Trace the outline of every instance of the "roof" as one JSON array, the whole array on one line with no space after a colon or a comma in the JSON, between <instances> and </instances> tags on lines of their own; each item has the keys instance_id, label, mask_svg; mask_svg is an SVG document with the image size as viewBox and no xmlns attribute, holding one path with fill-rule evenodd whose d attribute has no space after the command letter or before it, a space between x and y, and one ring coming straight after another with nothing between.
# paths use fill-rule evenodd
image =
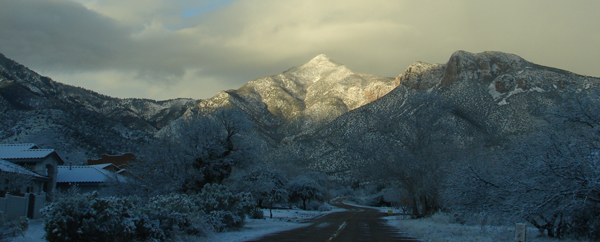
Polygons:
<instances>
[{"instance_id":1,"label":"roof","mask_svg":"<svg viewBox=\"0 0 600 242\"><path fill-rule=\"evenodd\" d=\"M135 155L131 153L124 153L126 154L118 155L104 155L99 159L95 160L91 159L87 161L87 165L106 164L111 163L116 166L122 168L124 168L128 166L130 161L134 161L137 159Z\"/></svg>"},{"instance_id":2,"label":"roof","mask_svg":"<svg viewBox=\"0 0 600 242\"><path fill-rule=\"evenodd\" d=\"M54 149L38 149L36 145L31 143L25 144L0 144L0 159L10 160L29 159L43 159L53 154L55 154L59 159L59 164L65 164L61 157L56 153Z\"/></svg>"},{"instance_id":3,"label":"roof","mask_svg":"<svg viewBox=\"0 0 600 242\"><path fill-rule=\"evenodd\" d=\"M22 174L38 178L47 178L31 171L21 166L5 160L0 159L0 171L5 172Z\"/></svg>"},{"instance_id":4,"label":"roof","mask_svg":"<svg viewBox=\"0 0 600 242\"><path fill-rule=\"evenodd\" d=\"M57 166L58 170L57 175L57 183L102 183L117 180L121 181L123 178L119 175L107 170L105 170L99 166Z\"/></svg>"}]
</instances>

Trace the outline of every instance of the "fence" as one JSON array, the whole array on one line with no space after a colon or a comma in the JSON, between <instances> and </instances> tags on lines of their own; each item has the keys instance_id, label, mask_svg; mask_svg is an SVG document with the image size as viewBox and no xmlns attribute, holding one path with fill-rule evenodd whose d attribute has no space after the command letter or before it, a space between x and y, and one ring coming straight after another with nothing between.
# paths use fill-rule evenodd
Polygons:
<instances>
[{"instance_id":1,"label":"fence","mask_svg":"<svg viewBox=\"0 0 600 242\"><path fill-rule=\"evenodd\" d=\"M0 197L0 210L4 215L5 219L10 220L17 219L22 216L26 216L33 219L40 218L41 214L40 209L44 208L46 197L46 193L36 194L26 193L25 196L17 196L6 194L5 197Z\"/></svg>"}]
</instances>

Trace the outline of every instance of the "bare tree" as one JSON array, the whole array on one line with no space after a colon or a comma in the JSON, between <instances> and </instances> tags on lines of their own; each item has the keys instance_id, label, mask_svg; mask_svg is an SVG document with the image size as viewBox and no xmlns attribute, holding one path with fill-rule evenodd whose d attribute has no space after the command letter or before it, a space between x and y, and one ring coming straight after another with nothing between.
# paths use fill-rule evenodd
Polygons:
<instances>
[{"instance_id":1,"label":"bare tree","mask_svg":"<svg viewBox=\"0 0 600 242\"><path fill-rule=\"evenodd\" d=\"M147 146L139 160L131 166L131 170L135 177L131 183L143 187L150 195L177 192L199 192L207 183L220 183L230 175L234 166L244 166L253 161L254 152L252 147L239 133L248 128L249 123L238 109L231 108L229 109L218 109L214 113L201 115L193 114L174 122L160 131L156 140Z\"/></svg>"},{"instance_id":2,"label":"bare tree","mask_svg":"<svg viewBox=\"0 0 600 242\"><path fill-rule=\"evenodd\" d=\"M16 172L8 172L0 170L0 180L3 184L3 187L0 187L0 192L7 192L11 194L21 194L24 188L29 187L33 185L33 177L29 175Z\"/></svg>"},{"instance_id":3,"label":"bare tree","mask_svg":"<svg viewBox=\"0 0 600 242\"><path fill-rule=\"evenodd\" d=\"M463 198L458 199L463 207L473 210L487 210L499 216L513 216L525 219L551 237L580 236L592 239L600 239L600 233L596 228L600 225L600 114L598 109L600 101L594 91L590 92L572 93L565 94L563 102L548 118L549 124L538 133L516 137L503 148L481 157L487 159L463 168L464 183L456 185L454 192Z\"/></svg>"},{"instance_id":4,"label":"bare tree","mask_svg":"<svg viewBox=\"0 0 600 242\"><path fill-rule=\"evenodd\" d=\"M372 152L369 158L376 164L369 173L373 179L399 188L402 192L403 200L410 209L415 218L431 215L440 209L440 194L448 167L451 163L455 149L460 148L455 145L451 135L448 135L444 129L448 122L453 120L451 105L434 92L422 92L415 95L400 106L391 108L392 112L388 112L389 116L379 117L381 136L385 141L379 143L380 147L377 152Z\"/></svg>"},{"instance_id":5,"label":"bare tree","mask_svg":"<svg viewBox=\"0 0 600 242\"><path fill-rule=\"evenodd\" d=\"M283 173L275 169L271 170L271 169L256 168L248 172L244 172L235 180L235 185L240 192L250 192L256 201L258 206L261 207L268 205L270 210L270 216L272 219L272 211L274 203L287 202L289 197L288 191L286 189L288 182Z\"/></svg>"}]
</instances>

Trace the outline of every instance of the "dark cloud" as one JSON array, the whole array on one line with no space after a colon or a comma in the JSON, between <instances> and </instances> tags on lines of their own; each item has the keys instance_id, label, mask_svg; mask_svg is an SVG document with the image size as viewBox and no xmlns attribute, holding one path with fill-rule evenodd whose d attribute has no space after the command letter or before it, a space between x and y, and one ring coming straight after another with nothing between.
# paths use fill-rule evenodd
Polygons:
<instances>
[{"instance_id":1,"label":"dark cloud","mask_svg":"<svg viewBox=\"0 0 600 242\"><path fill-rule=\"evenodd\" d=\"M540 64L560 68L587 75L600 76L598 67L600 46L600 16L596 12L600 7L600 2L595 0L563 1L531 0L476 1L472 0L446 1L418 0L323 0L282 1L248 0L228 1L221 5L215 1L163 0L72 0L3 0L0 10L0 52L59 81L86 87L110 95L161 98L183 97L206 98L214 95L219 90L238 88L252 79L281 72L293 66L300 65L319 54L325 54L345 64L356 71L387 76L396 76L415 61L445 63L454 51L461 50L476 52L491 50L513 53ZM219 6L190 17L188 11L214 5Z\"/></svg>"},{"instance_id":2,"label":"dark cloud","mask_svg":"<svg viewBox=\"0 0 600 242\"><path fill-rule=\"evenodd\" d=\"M109 67L132 47L129 38L130 30L121 26L115 21L91 11L76 3L65 1L8 0L3 2L0 11L0 51L30 66L43 69L48 68L74 69L85 70L101 69Z\"/></svg>"}]
</instances>

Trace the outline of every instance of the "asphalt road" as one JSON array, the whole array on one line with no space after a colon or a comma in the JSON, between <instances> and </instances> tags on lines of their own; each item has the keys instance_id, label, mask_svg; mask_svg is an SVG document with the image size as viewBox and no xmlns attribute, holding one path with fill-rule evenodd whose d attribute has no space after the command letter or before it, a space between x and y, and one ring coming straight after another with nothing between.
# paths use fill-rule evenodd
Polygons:
<instances>
[{"instance_id":1,"label":"asphalt road","mask_svg":"<svg viewBox=\"0 0 600 242\"><path fill-rule=\"evenodd\" d=\"M392 242L400 241L405 242L422 241L411 237L393 227L386 225L382 217L387 216L386 214L374 209L356 207L343 204L336 204L334 205L348 210L329 214L314 220L310 226L272 234L250 241L261 242L303 241L312 242L331 242L335 241L344 242L361 242L365 241Z\"/></svg>"}]
</instances>

